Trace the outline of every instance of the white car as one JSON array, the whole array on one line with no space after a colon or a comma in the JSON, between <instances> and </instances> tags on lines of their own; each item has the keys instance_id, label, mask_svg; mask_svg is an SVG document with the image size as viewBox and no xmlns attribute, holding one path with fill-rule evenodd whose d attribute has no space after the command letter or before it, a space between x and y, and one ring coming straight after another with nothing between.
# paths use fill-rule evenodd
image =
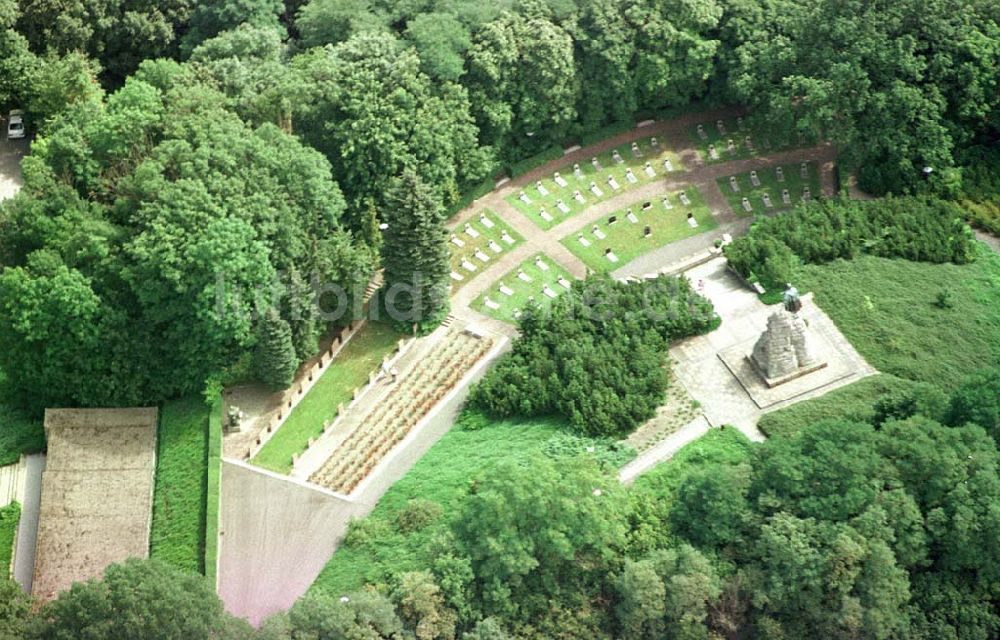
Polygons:
<instances>
[{"instance_id":1,"label":"white car","mask_svg":"<svg viewBox=\"0 0 1000 640\"><path fill-rule=\"evenodd\" d=\"M24 138L25 132L23 118L23 111L19 110L12 110L9 115L7 131L7 135L8 139L17 139Z\"/></svg>"}]
</instances>

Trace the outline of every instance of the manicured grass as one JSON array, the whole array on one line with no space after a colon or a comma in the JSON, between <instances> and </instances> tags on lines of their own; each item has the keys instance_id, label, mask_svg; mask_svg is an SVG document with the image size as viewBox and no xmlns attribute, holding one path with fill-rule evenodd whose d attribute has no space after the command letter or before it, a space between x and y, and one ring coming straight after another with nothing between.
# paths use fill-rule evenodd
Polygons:
<instances>
[{"instance_id":1,"label":"manicured grass","mask_svg":"<svg viewBox=\"0 0 1000 640\"><path fill-rule=\"evenodd\" d=\"M167 402L162 408L158 433L157 458L150 551L150 556L187 571L204 572L204 553L208 459L208 424L209 406L199 397Z\"/></svg>"},{"instance_id":2,"label":"manicured grass","mask_svg":"<svg viewBox=\"0 0 1000 640\"><path fill-rule=\"evenodd\" d=\"M846 337L869 362L880 371L911 380L929 382L950 391L969 374L981 368L995 365L1000 357L1000 256L980 245L980 253L977 261L966 265L921 263L864 256L851 261L839 261L824 265L805 266L801 270L801 288L815 292L815 301L833 320ZM950 308L942 308L936 303L943 292L948 292Z\"/></svg>"},{"instance_id":3,"label":"manicured grass","mask_svg":"<svg viewBox=\"0 0 1000 640\"><path fill-rule=\"evenodd\" d=\"M601 272L613 270L626 264L642 254L684 238L699 234L712 229L718 225L696 189L692 187L684 190L690 201L690 206L683 205L678 197L678 191L658 195L648 202L652 206L644 211L642 201L612 213L608 218L578 232L572 233L560 242L595 271ZM688 223L687 215L692 213L699 226L693 229ZM638 220L637 224L630 222L626 216L631 210ZM619 259L613 263L606 253L607 248ZM674 208L666 209L663 200L665 194ZM595 228L607 236L601 240L594 233ZM643 235L647 225L652 233L648 238ZM580 236L590 245L584 247ZM613 216L616 220L612 225L608 222Z\"/></svg>"},{"instance_id":4,"label":"manicured grass","mask_svg":"<svg viewBox=\"0 0 1000 640\"><path fill-rule=\"evenodd\" d=\"M447 528L448 520L458 512L472 481L502 462L521 459L541 453L555 458L583 454L589 446L596 445L599 454L608 442L568 436L562 423L550 420L490 422L477 414L465 413L458 424L428 451L401 480L394 484L382 498L371 515L355 527L318 577L311 589L337 595L359 589L367 584L385 585L392 574L428 568L432 557L432 541ZM411 501L436 503L437 516L426 526L416 529L404 525L406 515L416 507ZM613 456L613 464L623 464L629 457ZM478 428L466 428L470 422L475 422Z\"/></svg>"},{"instance_id":5,"label":"manicured grass","mask_svg":"<svg viewBox=\"0 0 1000 640\"><path fill-rule=\"evenodd\" d=\"M16 463L21 454L37 453L45 449L45 440L43 423L41 419L33 419L22 412L7 405L0 404L0 466Z\"/></svg>"},{"instance_id":6,"label":"manicured grass","mask_svg":"<svg viewBox=\"0 0 1000 640\"><path fill-rule=\"evenodd\" d=\"M517 320L514 313L524 310L532 299L541 306L547 306L553 300L543 292L546 285L558 296L567 291L566 287L559 283L560 278L571 283L575 280L564 268L547 255L540 253L524 261L520 266L505 274L490 290L485 292L471 304L472 308L485 314L503 321L516 324ZM519 279L518 274L522 271L529 278L529 282ZM513 294L507 295L499 289L505 285ZM539 260L550 268L543 270L538 265ZM500 306L496 309L489 307L487 300Z\"/></svg>"},{"instance_id":7,"label":"manicured grass","mask_svg":"<svg viewBox=\"0 0 1000 640\"><path fill-rule=\"evenodd\" d=\"M392 352L401 335L387 323L368 321L343 348L303 399L295 407L284 423L251 461L253 464L281 473L289 473L292 468L292 455L300 453L306 449L309 438L315 438L322 434L325 421L336 418L338 405L342 403L346 404L353 398L353 390L366 384L370 373L378 367L384 356Z\"/></svg>"},{"instance_id":8,"label":"manicured grass","mask_svg":"<svg viewBox=\"0 0 1000 640\"><path fill-rule=\"evenodd\" d=\"M664 494L670 493L675 489L694 471L707 465L735 466L750 462L753 451L754 444L736 428L729 427L711 430L703 436L681 448L672 458L658 465L635 480L635 487L640 490L653 490L657 493Z\"/></svg>"},{"instance_id":9,"label":"manicured grass","mask_svg":"<svg viewBox=\"0 0 1000 640\"><path fill-rule=\"evenodd\" d=\"M567 187L560 187L554 180L554 176L540 181L548 191L548 195L542 195L535 185L528 185L523 191L531 203L524 203L516 192L505 199L541 228L547 230L560 222L581 212L591 205L628 191L657 178L665 173L663 161L669 158L674 172L684 171L684 167L677 155L665 149L665 140L659 139L659 151L652 149L651 138L637 141L643 157L635 157L629 144L622 145L617 150L623 161L620 165L613 158L613 150L597 156L602 168L599 172L590 161L579 163L582 177L576 177L572 163L559 169L561 176L567 183ZM626 178L626 171L630 167L638 181L633 185ZM644 168L648 161L656 175L652 178L646 174ZM558 209L556 202L561 199L570 211L564 213ZM620 188L615 191L608 183L608 177L614 177ZM590 191L591 181L603 192L598 196ZM578 189L586 202L580 203L574 199L574 193ZM551 221L544 220L539 213L543 207L551 217Z\"/></svg>"},{"instance_id":10,"label":"manicured grass","mask_svg":"<svg viewBox=\"0 0 1000 640\"><path fill-rule=\"evenodd\" d=\"M490 260L496 259L523 242L523 237L505 223L499 216L488 209L472 216L468 223L464 223L452 229L449 244L451 251L451 272L460 276L462 280L457 280L452 275L451 288L452 294L481 273L483 268L489 265L475 254L485 255ZM471 271L462 265L472 264L476 270ZM483 220L494 223L491 229ZM479 237L474 237L469 232L470 228Z\"/></svg>"},{"instance_id":11,"label":"manicured grass","mask_svg":"<svg viewBox=\"0 0 1000 640\"><path fill-rule=\"evenodd\" d=\"M709 164L725 162L753 157L773 152L795 148L790 144L773 144L766 138L759 135L752 131L745 125L741 127L737 118L726 118L722 120L725 128L725 135L719 132L716 121L706 121L702 123L706 139L701 138L698 131L698 125L691 126L688 131L690 140L695 144L702 159ZM718 157L713 159L708 148L713 144L717 152ZM745 138L750 135L752 150L747 146ZM730 151L728 143L731 139L735 150Z\"/></svg>"},{"instance_id":12,"label":"manicured grass","mask_svg":"<svg viewBox=\"0 0 1000 640\"><path fill-rule=\"evenodd\" d=\"M805 185L809 185L813 199L821 196L819 172L815 162L806 163L808 179L803 179L801 175L801 165L797 164L782 165L785 181L779 182L777 178L777 168L762 169L757 171L760 187L753 186L750 172L734 175L740 190L734 193L730 181L730 176L720 177L717 181L720 189L729 202L734 212L741 215L748 215L741 202L744 197L748 199L753 209L752 213L757 214L786 210L801 202ZM782 192L787 189L790 197L790 204L784 204ZM767 208L762 198L765 194L770 196L772 208Z\"/></svg>"},{"instance_id":13,"label":"manicured grass","mask_svg":"<svg viewBox=\"0 0 1000 640\"><path fill-rule=\"evenodd\" d=\"M877 400L884 395L912 388L917 383L888 374L881 374L865 378L816 398L795 404L777 411L766 414L759 420L758 427L767 437L779 437L793 435L806 426L828 419L839 419L851 421L869 422L874 416L873 407Z\"/></svg>"},{"instance_id":14,"label":"manicured grass","mask_svg":"<svg viewBox=\"0 0 1000 640\"><path fill-rule=\"evenodd\" d=\"M16 501L4 507L0 508L0 578L6 579L10 571L13 554L13 549L20 516L20 506Z\"/></svg>"}]
</instances>

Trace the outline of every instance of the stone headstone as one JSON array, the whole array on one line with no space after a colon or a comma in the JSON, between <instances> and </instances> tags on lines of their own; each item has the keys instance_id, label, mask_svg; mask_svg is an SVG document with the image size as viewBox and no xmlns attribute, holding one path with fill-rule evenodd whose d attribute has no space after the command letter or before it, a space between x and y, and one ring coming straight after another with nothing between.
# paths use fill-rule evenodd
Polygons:
<instances>
[{"instance_id":1,"label":"stone headstone","mask_svg":"<svg viewBox=\"0 0 1000 640\"><path fill-rule=\"evenodd\" d=\"M647 226L644 227L643 235L644 233L644 238L648 238L652 235L652 231L651 227L647 225Z\"/></svg>"},{"instance_id":2,"label":"stone headstone","mask_svg":"<svg viewBox=\"0 0 1000 640\"><path fill-rule=\"evenodd\" d=\"M724 123L722 119L718 119L716 123L716 127L719 135L726 135L726 128Z\"/></svg>"},{"instance_id":3,"label":"stone headstone","mask_svg":"<svg viewBox=\"0 0 1000 640\"><path fill-rule=\"evenodd\" d=\"M540 217L547 222L553 222L553 217L543 207L539 212Z\"/></svg>"},{"instance_id":4,"label":"stone headstone","mask_svg":"<svg viewBox=\"0 0 1000 640\"><path fill-rule=\"evenodd\" d=\"M782 200L785 205L790 205L791 203L791 198L789 193L787 189L783 189L782 192Z\"/></svg>"},{"instance_id":5,"label":"stone headstone","mask_svg":"<svg viewBox=\"0 0 1000 640\"><path fill-rule=\"evenodd\" d=\"M631 209L628 209L627 212L626 216L627 220L631 223L636 224L638 223L638 219Z\"/></svg>"},{"instance_id":6,"label":"stone headstone","mask_svg":"<svg viewBox=\"0 0 1000 640\"><path fill-rule=\"evenodd\" d=\"M487 296L484 301L485 306L492 310L498 310L500 307L500 305Z\"/></svg>"},{"instance_id":7,"label":"stone headstone","mask_svg":"<svg viewBox=\"0 0 1000 640\"><path fill-rule=\"evenodd\" d=\"M753 187L761 187L761 182L755 169L750 172L750 177Z\"/></svg>"},{"instance_id":8,"label":"stone headstone","mask_svg":"<svg viewBox=\"0 0 1000 640\"><path fill-rule=\"evenodd\" d=\"M734 154L738 151L737 150L735 143L731 137L727 141L727 148L729 153Z\"/></svg>"},{"instance_id":9,"label":"stone headstone","mask_svg":"<svg viewBox=\"0 0 1000 640\"><path fill-rule=\"evenodd\" d=\"M693 214L694 213L689 213L687 216L687 222L690 228L696 228L698 227L698 223Z\"/></svg>"},{"instance_id":10,"label":"stone headstone","mask_svg":"<svg viewBox=\"0 0 1000 640\"><path fill-rule=\"evenodd\" d=\"M574 173L575 177L579 179L583 179L584 175L582 169L581 169L579 164L577 163L578 164L574 164Z\"/></svg>"},{"instance_id":11,"label":"stone headstone","mask_svg":"<svg viewBox=\"0 0 1000 640\"><path fill-rule=\"evenodd\" d=\"M628 168L625 175L628 182L634 184L638 182L637 178L634 174L631 168Z\"/></svg>"},{"instance_id":12,"label":"stone headstone","mask_svg":"<svg viewBox=\"0 0 1000 640\"><path fill-rule=\"evenodd\" d=\"M567 187L568 185L567 181L561 176L559 172L555 172L553 180L558 186L563 187Z\"/></svg>"},{"instance_id":13,"label":"stone headstone","mask_svg":"<svg viewBox=\"0 0 1000 640\"><path fill-rule=\"evenodd\" d=\"M651 206L653 206L651 201L647 201L643 203L641 207L643 211L647 211L653 207Z\"/></svg>"},{"instance_id":14,"label":"stone headstone","mask_svg":"<svg viewBox=\"0 0 1000 640\"><path fill-rule=\"evenodd\" d=\"M709 155L712 160L718 160L719 156L718 152L714 144L708 146Z\"/></svg>"},{"instance_id":15,"label":"stone headstone","mask_svg":"<svg viewBox=\"0 0 1000 640\"><path fill-rule=\"evenodd\" d=\"M749 152L753 152L754 148L750 136L746 136L744 139L744 144L746 148Z\"/></svg>"},{"instance_id":16,"label":"stone headstone","mask_svg":"<svg viewBox=\"0 0 1000 640\"><path fill-rule=\"evenodd\" d=\"M655 177L655 171L652 166L650 162L646 162L644 168L645 174L649 177Z\"/></svg>"},{"instance_id":17,"label":"stone headstone","mask_svg":"<svg viewBox=\"0 0 1000 640\"><path fill-rule=\"evenodd\" d=\"M565 204L563 200L559 199L561 200L557 200L556 206L563 214L567 214L570 212L570 208Z\"/></svg>"},{"instance_id":18,"label":"stone headstone","mask_svg":"<svg viewBox=\"0 0 1000 640\"><path fill-rule=\"evenodd\" d=\"M807 202L811 200L812 199L811 190L809 186L805 186L803 190L802 199Z\"/></svg>"},{"instance_id":19,"label":"stone headstone","mask_svg":"<svg viewBox=\"0 0 1000 640\"><path fill-rule=\"evenodd\" d=\"M703 124L698 124L697 127L697 131L698 135L701 140L707 140L707 133L704 128Z\"/></svg>"},{"instance_id":20,"label":"stone headstone","mask_svg":"<svg viewBox=\"0 0 1000 640\"><path fill-rule=\"evenodd\" d=\"M682 191L677 194L679 199L683 205L688 206L692 203L684 191Z\"/></svg>"},{"instance_id":21,"label":"stone headstone","mask_svg":"<svg viewBox=\"0 0 1000 640\"><path fill-rule=\"evenodd\" d=\"M743 209L747 212L751 212L752 210L752 206L748 198L744 197L743 197L741 202Z\"/></svg>"},{"instance_id":22,"label":"stone headstone","mask_svg":"<svg viewBox=\"0 0 1000 640\"><path fill-rule=\"evenodd\" d=\"M619 183L617 181L613 176L609 176L607 180L608 185L614 190L618 190L621 188Z\"/></svg>"},{"instance_id":23,"label":"stone headstone","mask_svg":"<svg viewBox=\"0 0 1000 640\"><path fill-rule=\"evenodd\" d=\"M465 278L464 277L456 272L452 271L450 275L451 279L457 281L461 281Z\"/></svg>"},{"instance_id":24,"label":"stone headstone","mask_svg":"<svg viewBox=\"0 0 1000 640\"><path fill-rule=\"evenodd\" d=\"M763 193L762 198L763 202L766 208L772 208L773 204L768 193Z\"/></svg>"},{"instance_id":25,"label":"stone headstone","mask_svg":"<svg viewBox=\"0 0 1000 640\"><path fill-rule=\"evenodd\" d=\"M603 191L599 188L595 182L590 182L590 191L594 196L599 197L603 196Z\"/></svg>"},{"instance_id":26,"label":"stone headstone","mask_svg":"<svg viewBox=\"0 0 1000 640\"><path fill-rule=\"evenodd\" d=\"M612 157L615 163L620 164L624 163L624 160L616 148L614 151L613 149Z\"/></svg>"},{"instance_id":27,"label":"stone headstone","mask_svg":"<svg viewBox=\"0 0 1000 640\"><path fill-rule=\"evenodd\" d=\"M737 180L736 176L731 176L729 179L729 184L733 192L740 192L740 187Z\"/></svg>"},{"instance_id":28,"label":"stone headstone","mask_svg":"<svg viewBox=\"0 0 1000 640\"><path fill-rule=\"evenodd\" d=\"M606 239L606 234L600 229L598 225L594 225L592 228L592 232L594 236L600 240Z\"/></svg>"},{"instance_id":29,"label":"stone headstone","mask_svg":"<svg viewBox=\"0 0 1000 640\"><path fill-rule=\"evenodd\" d=\"M775 169L776 174L776 178L779 183L784 182L785 178L783 170L783 168L779 166Z\"/></svg>"},{"instance_id":30,"label":"stone headstone","mask_svg":"<svg viewBox=\"0 0 1000 640\"><path fill-rule=\"evenodd\" d=\"M551 299L556 298L558 294L553 290L552 290L548 284L543 285L542 293Z\"/></svg>"},{"instance_id":31,"label":"stone headstone","mask_svg":"<svg viewBox=\"0 0 1000 640\"><path fill-rule=\"evenodd\" d=\"M605 251L605 256L609 261L616 264L619 260L615 253L608 247Z\"/></svg>"},{"instance_id":32,"label":"stone headstone","mask_svg":"<svg viewBox=\"0 0 1000 640\"><path fill-rule=\"evenodd\" d=\"M602 171L604 169L603 168L600 162L597 157L593 157L591 161L593 168L598 171Z\"/></svg>"},{"instance_id":33,"label":"stone headstone","mask_svg":"<svg viewBox=\"0 0 1000 640\"><path fill-rule=\"evenodd\" d=\"M465 246L465 242L459 238L454 234L452 234L449 241L457 247L461 248Z\"/></svg>"},{"instance_id":34,"label":"stone headstone","mask_svg":"<svg viewBox=\"0 0 1000 640\"><path fill-rule=\"evenodd\" d=\"M479 219L481 224L488 229L492 229L495 225L493 221L484 214L481 214Z\"/></svg>"},{"instance_id":35,"label":"stone headstone","mask_svg":"<svg viewBox=\"0 0 1000 640\"><path fill-rule=\"evenodd\" d=\"M580 245L584 247L588 247L592 245L591 244L588 239L584 237L585 236L581 233L579 234L578 235L578 241Z\"/></svg>"},{"instance_id":36,"label":"stone headstone","mask_svg":"<svg viewBox=\"0 0 1000 640\"><path fill-rule=\"evenodd\" d=\"M805 180L809 178L809 172L808 163L804 162L800 164L800 177Z\"/></svg>"},{"instance_id":37,"label":"stone headstone","mask_svg":"<svg viewBox=\"0 0 1000 640\"><path fill-rule=\"evenodd\" d=\"M560 276L557 281L559 285L563 287L566 289L570 289L571 287L571 283L564 277Z\"/></svg>"},{"instance_id":38,"label":"stone headstone","mask_svg":"<svg viewBox=\"0 0 1000 640\"><path fill-rule=\"evenodd\" d=\"M663 160L663 167L665 172L671 172L675 169L673 169L671 160L668 158Z\"/></svg>"},{"instance_id":39,"label":"stone headstone","mask_svg":"<svg viewBox=\"0 0 1000 640\"><path fill-rule=\"evenodd\" d=\"M476 238L480 237L479 232L475 229L468 223L466 223L464 229L465 233L471 237Z\"/></svg>"},{"instance_id":40,"label":"stone headstone","mask_svg":"<svg viewBox=\"0 0 1000 640\"><path fill-rule=\"evenodd\" d=\"M657 138L658 137L652 136L650 142L651 147L655 150L659 150L659 144Z\"/></svg>"},{"instance_id":41,"label":"stone headstone","mask_svg":"<svg viewBox=\"0 0 1000 640\"><path fill-rule=\"evenodd\" d=\"M499 288L500 293L506 296L514 296L514 291L507 286L501 282Z\"/></svg>"},{"instance_id":42,"label":"stone headstone","mask_svg":"<svg viewBox=\"0 0 1000 640\"><path fill-rule=\"evenodd\" d=\"M618 220L616 216L610 216L607 221L608 226L616 224Z\"/></svg>"},{"instance_id":43,"label":"stone headstone","mask_svg":"<svg viewBox=\"0 0 1000 640\"><path fill-rule=\"evenodd\" d=\"M526 204L531 204L531 200L526 194L524 191L521 191L519 195L519 200Z\"/></svg>"},{"instance_id":44,"label":"stone headstone","mask_svg":"<svg viewBox=\"0 0 1000 640\"><path fill-rule=\"evenodd\" d=\"M542 271L549 271L549 267L540 257L535 259L535 266Z\"/></svg>"},{"instance_id":45,"label":"stone headstone","mask_svg":"<svg viewBox=\"0 0 1000 640\"><path fill-rule=\"evenodd\" d=\"M506 231L504 231L501 236L501 240L505 243L511 245L515 243L515 239Z\"/></svg>"},{"instance_id":46,"label":"stone headstone","mask_svg":"<svg viewBox=\"0 0 1000 640\"><path fill-rule=\"evenodd\" d=\"M502 248L496 241L491 239L488 245L491 250L495 253L502 253Z\"/></svg>"},{"instance_id":47,"label":"stone headstone","mask_svg":"<svg viewBox=\"0 0 1000 640\"><path fill-rule=\"evenodd\" d=\"M467 259L462 259L461 265L465 270L471 273L477 271L477 267L471 262Z\"/></svg>"},{"instance_id":48,"label":"stone headstone","mask_svg":"<svg viewBox=\"0 0 1000 640\"><path fill-rule=\"evenodd\" d=\"M637 142L632 142L631 147L632 152L634 157L639 158L643 156L640 148Z\"/></svg>"},{"instance_id":49,"label":"stone headstone","mask_svg":"<svg viewBox=\"0 0 1000 640\"><path fill-rule=\"evenodd\" d=\"M579 203L582 204L586 203L585 198L584 198L579 190L574 191L574 200Z\"/></svg>"},{"instance_id":50,"label":"stone headstone","mask_svg":"<svg viewBox=\"0 0 1000 640\"><path fill-rule=\"evenodd\" d=\"M549 191L541 181L536 181L536 188L539 193L542 197L549 195Z\"/></svg>"},{"instance_id":51,"label":"stone headstone","mask_svg":"<svg viewBox=\"0 0 1000 640\"><path fill-rule=\"evenodd\" d=\"M484 263L489 262L490 258L488 255L481 250L477 250L474 255L479 260Z\"/></svg>"},{"instance_id":52,"label":"stone headstone","mask_svg":"<svg viewBox=\"0 0 1000 640\"><path fill-rule=\"evenodd\" d=\"M662 200L663 205L666 210L670 210L673 209L673 205L670 200L668 196L664 196Z\"/></svg>"},{"instance_id":53,"label":"stone headstone","mask_svg":"<svg viewBox=\"0 0 1000 640\"><path fill-rule=\"evenodd\" d=\"M738 116L740 117L737 117L737 124L738 128L740 131L744 130L744 121L742 116Z\"/></svg>"},{"instance_id":54,"label":"stone headstone","mask_svg":"<svg viewBox=\"0 0 1000 640\"><path fill-rule=\"evenodd\" d=\"M519 269L517 276L521 281L526 282L531 282L532 278L521 269Z\"/></svg>"}]
</instances>

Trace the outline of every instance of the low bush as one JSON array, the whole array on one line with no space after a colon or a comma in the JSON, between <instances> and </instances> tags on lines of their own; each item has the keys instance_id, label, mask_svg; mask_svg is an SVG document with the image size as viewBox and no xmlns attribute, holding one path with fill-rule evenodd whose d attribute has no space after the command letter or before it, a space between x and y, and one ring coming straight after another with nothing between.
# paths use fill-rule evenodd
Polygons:
<instances>
[{"instance_id":1,"label":"low bush","mask_svg":"<svg viewBox=\"0 0 1000 640\"><path fill-rule=\"evenodd\" d=\"M0 508L0 580L6 579L9 573L13 555L13 548L21 512L20 505L15 502L4 507Z\"/></svg>"},{"instance_id":2,"label":"low bush","mask_svg":"<svg viewBox=\"0 0 1000 640\"><path fill-rule=\"evenodd\" d=\"M956 204L925 197L902 197L868 201L855 201L844 198L828 199L801 205L785 215L761 219L755 223L747 236L738 239L724 249L729 265L743 277L752 282L760 282L767 289L782 287L797 276L799 263L820 264L840 258L849 259L861 253L882 257L899 258L920 262L964 264L972 259L975 253L971 235L963 220L965 212Z\"/></svg>"},{"instance_id":3,"label":"low bush","mask_svg":"<svg viewBox=\"0 0 1000 640\"><path fill-rule=\"evenodd\" d=\"M663 398L667 383L664 367L664 352L670 341L710 331L720 322L710 303L693 291L685 278L663 277L638 283L620 283L606 276L593 276L553 302L545 311L530 306L521 319L521 335L515 342L512 351L471 391L471 405L498 417L554 415L564 417L577 431L592 436L621 436L651 417Z\"/></svg>"}]
</instances>

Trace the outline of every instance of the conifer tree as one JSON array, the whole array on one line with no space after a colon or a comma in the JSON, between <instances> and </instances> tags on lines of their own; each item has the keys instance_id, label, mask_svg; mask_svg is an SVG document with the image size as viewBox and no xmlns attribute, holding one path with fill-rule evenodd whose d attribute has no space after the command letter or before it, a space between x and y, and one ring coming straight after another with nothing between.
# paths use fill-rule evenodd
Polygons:
<instances>
[{"instance_id":1,"label":"conifer tree","mask_svg":"<svg viewBox=\"0 0 1000 640\"><path fill-rule=\"evenodd\" d=\"M384 232L383 259L385 285L381 295L381 307L391 321L406 326L416 322L425 330L437 325L447 313L449 288L449 252L446 246L443 209L433 190L410 169L394 180L386 196L386 217L390 222Z\"/></svg>"},{"instance_id":2,"label":"conifer tree","mask_svg":"<svg viewBox=\"0 0 1000 640\"><path fill-rule=\"evenodd\" d=\"M287 388L292 382L298 365L290 325L273 309L269 309L265 313L258 327L258 339L253 360L256 373L261 381L276 388Z\"/></svg>"}]
</instances>

